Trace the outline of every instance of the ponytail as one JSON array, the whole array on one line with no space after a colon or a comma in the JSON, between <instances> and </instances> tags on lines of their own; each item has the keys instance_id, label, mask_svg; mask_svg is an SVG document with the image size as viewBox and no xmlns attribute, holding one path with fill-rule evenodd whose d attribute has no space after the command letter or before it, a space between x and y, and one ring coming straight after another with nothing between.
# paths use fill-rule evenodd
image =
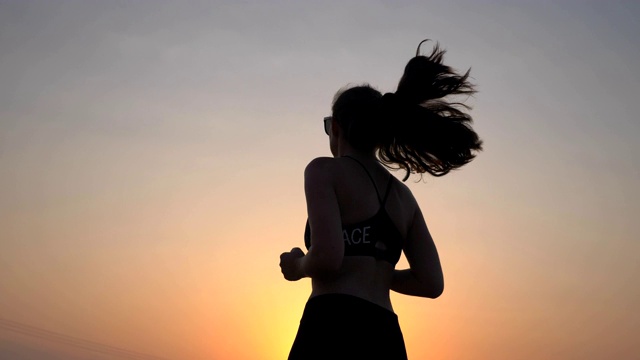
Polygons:
<instances>
[{"instance_id":1,"label":"ponytail","mask_svg":"<svg viewBox=\"0 0 640 360\"><path fill-rule=\"evenodd\" d=\"M419 45L415 57L410 60L406 66L395 93L384 94L381 102L383 122L389 124L387 136L382 136L378 145L378 157L384 165L392 169L403 169L407 171L404 181L413 173L422 174L426 172L434 176L442 176L468 163L475 158L477 152L482 150L482 142L471 126L472 118L466 111L471 108L461 102L451 101L448 97L458 95L472 96L476 91L473 84L468 81L470 70L461 75L442 62L445 51L440 49L437 42L429 56L420 55L420 46L427 40L423 40Z\"/></svg>"},{"instance_id":2,"label":"ponytail","mask_svg":"<svg viewBox=\"0 0 640 360\"><path fill-rule=\"evenodd\" d=\"M476 91L474 85L468 81L470 70L462 74L443 64L444 51L436 44L429 56L420 55L420 46L429 39L419 43L415 57L408 61L395 93L382 94L368 84L341 90L335 96L332 108L333 116L345 131L346 137L351 145L362 150L376 149L379 160L383 165L392 170L403 169L407 172L403 180L407 180L411 173L422 174L427 173L437 177L442 176L468 163L475 158L477 152L482 150L482 142L471 127L472 117L465 111L471 108L461 102L453 101L452 96L472 96Z\"/></svg>"}]
</instances>

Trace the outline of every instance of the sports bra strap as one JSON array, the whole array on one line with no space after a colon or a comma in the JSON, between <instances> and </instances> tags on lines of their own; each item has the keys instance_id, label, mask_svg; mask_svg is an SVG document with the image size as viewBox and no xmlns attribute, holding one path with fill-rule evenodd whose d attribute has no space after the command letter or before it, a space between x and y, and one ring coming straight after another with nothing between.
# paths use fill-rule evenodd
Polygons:
<instances>
[{"instance_id":1,"label":"sports bra strap","mask_svg":"<svg viewBox=\"0 0 640 360\"><path fill-rule=\"evenodd\" d=\"M384 206L392 183L391 174L390 176L387 187L386 188L384 199L382 199L379 192L374 180L372 176L362 162L348 155L344 155L343 157L349 158L355 161L356 162L363 168L370 179L373 185L376 192L377 197L382 207L383 206Z\"/></svg>"},{"instance_id":2,"label":"sports bra strap","mask_svg":"<svg viewBox=\"0 0 640 360\"><path fill-rule=\"evenodd\" d=\"M382 205L383 207L386 203L387 198L390 192L391 187L392 183L392 177L390 174L387 186L385 192L384 198L382 201Z\"/></svg>"}]
</instances>

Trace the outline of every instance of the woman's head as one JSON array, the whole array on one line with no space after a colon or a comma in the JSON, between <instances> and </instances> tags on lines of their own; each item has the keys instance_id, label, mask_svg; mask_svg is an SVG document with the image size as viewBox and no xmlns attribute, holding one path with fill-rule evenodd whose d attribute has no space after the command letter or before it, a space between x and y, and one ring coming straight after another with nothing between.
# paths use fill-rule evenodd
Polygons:
<instances>
[{"instance_id":1,"label":"woman's head","mask_svg":"<svg viewBox=\"0 0 640 360\"><path fill-rule=\"evenodd\" d=\"M333 117L343 131L346 139L351 146L360 150L377 150L377 156L384 165L393 169L404 169L408 172L405 181L411 173L422 174L426 172L435 176L441 176L470 162L475 156L475 152L482 150L482 142L470 126L473 118L465 112L469 107L449 97L459 95L472 96L476 91L473 85L468 81L469 73L460 74L442 63L444 52L437 43L429 56L419 55L420 46L424 41L419 44L416 56L409 61L395 93L382 94L368 84L342 89L335 94L332 109Z\"/></svg>"},{"instance_id":2,"label":"woman's head","mask_svg":"<svg viewBox=\"0 0 640 360\"><path fill-rule=\"evenodd\" d=\"M343 88L336 93L332 106L332 116L339 125L342 130L347 141L354 147L360 150L371 150L375 148L378 136L375 131L379 126L380 121L379 114L380 99L382 98L382 93L367 84L362 85L349 88Z\"/></svg>"}]
</instances>

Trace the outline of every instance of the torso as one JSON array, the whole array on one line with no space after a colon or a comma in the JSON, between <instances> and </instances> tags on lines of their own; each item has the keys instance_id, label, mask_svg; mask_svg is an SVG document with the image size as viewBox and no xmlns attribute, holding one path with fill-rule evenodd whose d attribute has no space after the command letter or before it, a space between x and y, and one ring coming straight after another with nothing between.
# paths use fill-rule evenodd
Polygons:
<instances>
[{"instance_id":1,"label":"torso","mask_svg":"<svg viewBox=\"0 0 640 360\"><path fill-rule=\"evenodd\" d=\"M345 254L339 274L331 278L312 278L312 296L330 293L344 293L360 297L393 311L389 295L393 271L402 251L403 240L406 236L415 207L411 206L413 197L407 188L393 177L389 173L383 166L376 162L358 162L347 158L336 158L336 194L338 198L343 229L343 240L345 244ZM307 224L305 240L308 249L311 241ZM366 174L363 165L372 178ZM377 225L378 231L372 231ZM378 188L379 196L375 195Z\"/></svg>"}]
</instances>

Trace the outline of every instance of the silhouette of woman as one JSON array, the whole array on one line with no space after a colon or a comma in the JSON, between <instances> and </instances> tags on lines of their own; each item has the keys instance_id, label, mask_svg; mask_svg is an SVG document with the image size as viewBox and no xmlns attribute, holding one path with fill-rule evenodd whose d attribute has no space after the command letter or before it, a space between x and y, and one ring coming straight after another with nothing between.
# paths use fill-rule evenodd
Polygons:
<instances>
[{"instance_id":1,"label":"silhouette of woman","mask_svg":"<svg viewBox=\"0 0 640 360\"><path fill-rule=\"evenodd\" d=\"M420 55L420 46L429 39L420 42L416 55L406 66L395 93L382 94L368 84L339 90L334 97L331 116L323 120L333 156L313 159L305 168L304 183L308 217L305 233L306 254L298 247L280 255L280 267L285 279L295 281L307 277L311 278L312 290L303 312L296 337L289 354L289 359L407 359L402 331L390 300L390 292L435 299L443 292L444 280L437 250L417 201L408 187L390 174L389 170L406 170L405 182L411 173L441 176L470 162L482 148L482 142L471 127L472 117L464 111L470 108L451 97L458 95L471 96L477 91L468 80L469 70L462 75L442 63L444 52L437 42L429 56ZM403 251L410 269L396 270L395 266Z\"/></svg>"}]
</instances>

